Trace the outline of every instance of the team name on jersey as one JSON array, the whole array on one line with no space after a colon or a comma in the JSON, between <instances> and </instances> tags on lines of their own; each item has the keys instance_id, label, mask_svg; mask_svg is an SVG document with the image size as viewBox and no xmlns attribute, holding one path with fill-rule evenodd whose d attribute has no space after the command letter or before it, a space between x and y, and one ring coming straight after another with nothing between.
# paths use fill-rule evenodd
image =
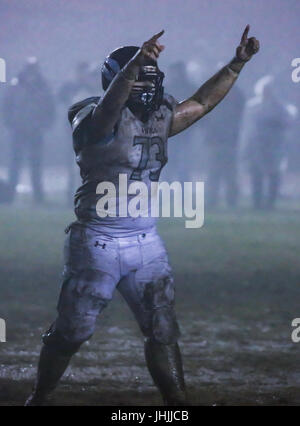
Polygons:
<instances>
[{"instance_id":1,"label":"team name on jersey","mask_svg":"<svg viewBox=\"0 0 300 426\"><path fill-rule=\"evenodd\" d=\"M156 134L158 133L157 128L153 127L142 127L142 133L147 135L152 134Z\"/></svg>"}]
</instances>

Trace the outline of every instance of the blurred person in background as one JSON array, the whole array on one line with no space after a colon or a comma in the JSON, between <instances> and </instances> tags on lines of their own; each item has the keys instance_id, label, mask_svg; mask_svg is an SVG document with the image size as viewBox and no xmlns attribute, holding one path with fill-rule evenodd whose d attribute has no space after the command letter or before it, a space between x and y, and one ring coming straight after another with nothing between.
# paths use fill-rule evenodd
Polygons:
<instances>
[{"instance_id":1,"label":"blurred person in background","mask_svg":"<svg viewBox=\"0 0 300 426\"><path fill-rule=\"evenodd\" d=\"M194 139L198 129L191 127L183 134L182 133L174 138L178 142L169 146L169 166L166 173L169 181L178 181L182 182L191 180L192 178L191 174L193 169L197 168L197 158L195 158L195 152L198 148L198 145ZM187 93L192 93L196 91L196 88L191 81L188 75L184 61L179 61L170 65L168 69L168 78L166 86L166 91L173 94L174 97L180 101L184 99Z\"/></svg>"},{"instance_id":2,"label":"blurred person in background","mask_svg":"<svg viewBox=\"0 0 300 426\"><path fill-rule=\"evenodd\" d=\"M222 185L224 185L226 202L229 208L235 208L237 204L239 195L238 172L239 139L240 135L240 131L245 105L245 97L241 89L236 84L223 102L215 108L214 115L208 115L202 122L209 151L209 156L206 186L206 203L208 207L213 209L219 204L220 192Z\"/></svg>"},{"instance_id":3,"label":"blurred person in background","mask_svg":"<svg viewBox=\"0 0 300 426\"><path fill-rule=\"evenodd\" d=\"M281 168L282 163L287 154L287 131L291 122L291 117L283 102L276 97L272 88L273 76L268 75L260 79L255 86L255 90L256 96L248 102L247 117L248 127L246 141L246 157L249 167L253 205L254 209L273 209L278 198L279 194L282 175Z\"/></svg>"},{"instance_id":4,"label":"blurred person in background","mask_svg":"<svg viewBox=\"0 0 300 426\"><path fill-rule=\"evenodd\" d=\"M75 103L85 98L92 96L97 90L94 83L99 81L97 81L94 69L91 69L89 64L85 61L81 61L76 66L74 78L64 83L61 87L57 94L58 100L65 109L71 104ZM73 205L74 192L77 184L76 163L71 142L72 140L72 133L71 128L65 117L62 117L62 132L63 144L62 144L64 151L63 156L65 160L64 163L66 165L67 177L67 186L66 190L67 196L67 205Z\"/></svg>"},{"instance_id":5,"label":"blurred person in background","mask_svg":"<svg viewBox=\"0 0 300 426\"><path fill-rule=\"evenodd\" d=\"M287 156L288 170L290 172L294 175L297 180L296 175L300 176L300 142L299 138L300 132L300 122L299 118L300 110L300 89L294 91L295 93L293 99L291 99L291 103L288 104L288 108L289 112L293 119L288 134L288 152Z\"/></svg>"},{"instance_id":6,"label":"blurred person in background","mask_svg":"<svg viewBox=\"0 0 300 426\"><path fill-rule=\"evenodd\" d=\"M11 135L11 158L9 170L10 202L14 199L17 185L19 182L20 173L26 156L29 161L29 167L34 199L36 203L42 203L44 200L44 193L42 183L42 162L45 132L53 125L55 113L54 97L35 57L30 57L16 79L12 79L11 83L7 90L4 98L3 113L4 123L8 129Z\"/></svg>"},{"instance_id":7,"label":"blurred person in background","mask_svg":"<svg viewBox=\"0 0 300 426\"><path fill-rule=\"evenodd\" d=\"M284 92L284 102L290 116L291 120L287 136L287 146L288 150L287 155L287 173L294 177L289 181L294 188L290 194L299 197L299 192L296 188L300 188L299 182L300 170L300 143L299 139L300 129L300 122L299 118L300 110L300 82L293 81L294 77L299 76L299 72L294 76L295 66L289 63L288 66L283 67L274 77L273 88L277 97L281 97Z\"/></svg>"}]
</instances>

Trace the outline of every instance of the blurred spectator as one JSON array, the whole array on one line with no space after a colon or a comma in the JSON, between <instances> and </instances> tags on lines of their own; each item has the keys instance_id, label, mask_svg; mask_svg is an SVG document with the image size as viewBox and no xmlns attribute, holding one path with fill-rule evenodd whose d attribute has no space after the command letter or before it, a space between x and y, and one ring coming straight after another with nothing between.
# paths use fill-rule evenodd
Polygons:
<instances>
[{"instance_id":1,"label":"blurred spectator","mask_svg":"<svg viewBox=\"0 0 300 426\"><path fill-rule=\"evenodd\" d=\"M245 104L245 98L242 92L236 84L231 90L223 101L214 109L213 114L205 116L202 121L202 128L204 129L206 141L209 149L206 191L206 203L209 208L215 208L219 202L220 192L222 185L224 185L226 200L228 206L234 208L237 204L239 192L238 177L238 169L239 141L240 131Z\"/></svg>"},{"instance_id":2,"label":"blurred spectator","mask_svg":"<svg viewBox=\"0 0 300 426\"><path fill-rule=\"evenodd\" d=\"M77 184L76 180L78 175L75 169L75 163L74 152L72 146L71 128L67 119L67 109L74 103L80 101L91 96L98 95L100 88L100 67L96 70L91 68L87 62L79 62L75 70L75 78L64 83L61 87L58 93L58 100L63 105L65 112L62 116L63 123L63 128L62 132L65 162L67 169L67 200L68 204L73 204L73 197Z\"/></svg>"},{"instance_id":3,"label":"blurred spectator","mask_svg":"<svg viewBox=\"0 0 300 426\"><path fill-rule=\"evenodd\" d=\"M42 185L42 160L44 140L44 134L53 124L55 111L54 104L54 99L52 95L47 82L42 74L36 58L30 57L17 78L12 79L11 83L6 92L3 108L3 115L4 123L9 130L11 137L11 145L12 151L9 172L10 202L14 198L22 166L26 157L28 157L34 199L38 204L44 201L44 193Z\"/></svg>"},{"instance_id":4,"label":"blurred spectator","mask_svg":"<svg viewBox=\"0 0 300 426\"><path fill-rule=\"evenodd\" d=\"M193 168L199 167L194 154L195 147L194 136L197 129L191 128L169 140L168 147L169 155L169 160L167 170L167 176L170 181L182 181L180 182L191 180L191 173L193 173ZM190 97L195 93L197 89L191 82L187 73L185 64L182 60L171 65L168 70L165 91L176 98L179 102Z\"/></svg>"},{"instance_id":5,"label":"blurred spectator","mask_svg":"<svg viewBox=\"0 0 300 426\"><path fill-rule=\"evenodd\" d=\"M250 100L248 104L247 115L248 126L246 156L248 162L251 181L253 204L254 208L259 209L263 208L272 209L274 206L279 194L281 179L281 165L287 153L286 136L291 119L287 109L276 97L272 88L273 76L265 76L258 81L255 88L256 97Z\"/></svg>"}]
</instances>

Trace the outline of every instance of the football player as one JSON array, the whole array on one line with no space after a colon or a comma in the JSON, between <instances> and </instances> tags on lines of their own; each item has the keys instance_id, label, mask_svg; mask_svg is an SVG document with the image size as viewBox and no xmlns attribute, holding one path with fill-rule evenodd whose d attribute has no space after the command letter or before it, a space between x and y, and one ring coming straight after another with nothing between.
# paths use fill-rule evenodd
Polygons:
<instances>
[{"instance_id":1,"label":"football player","mask_svg":"<svg viewBox=\"0 0 300 426\"><path fill-rule=\"evenodd\" d=\"M248 38L249 27L247 25L233 59L203 85L191 96L179 103L171 96L163 92L163 75L156 62L165 47L158 42L164 31L155 35L140 47L128 46L117 49L107 57L102 68L102 84L105 91L103 98L95 97L89 98L72 106L69 111L69 119L72 125L74 148L83 183L75 194L75 212L78 220L68 227L65 248L64 279L58 304L58 317L43 338L37 377L33 392L27 400L26 405L42 405L50 391L54 389L80 345L91 337L94 331L96 318L111 299L115 289L119 290L133 312L145 339L145 355L147 365L154 382L160 391L166 405L187 405L182 364L178 343L179 329L174 310L174 284L165 247L156 231L155 218L150 216L132 217L123 215L99 217L96 206L100 196L96 190L100 182L110 182L118 188L119 174L125 174L129 184L135 181L142 182L150 187L152 182L157 182L162 168L167 163L167 139L186 129L214 108L223 98L231 88L245 64L259 50L259 42L254 38Z\"/></svg>"}]
</instances>

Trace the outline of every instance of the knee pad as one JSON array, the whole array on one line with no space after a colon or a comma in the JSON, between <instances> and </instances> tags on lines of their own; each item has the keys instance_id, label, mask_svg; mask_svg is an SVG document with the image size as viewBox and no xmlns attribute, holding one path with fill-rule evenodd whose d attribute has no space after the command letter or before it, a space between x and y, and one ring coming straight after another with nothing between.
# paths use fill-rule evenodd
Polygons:
<instances>
[{"instance_id":1,"label":"knee pad","mask_svg":"<svg viewBox=\"0 0 300 426\"><path fill-rule=\"evenodd\" d=\"M44 344L48 349L65 356L71 356L77 352L81 345L85 340L78 342L72 342L67 340L63 336L55 327L55 322L47 332L42 335L42 340Z\"/></svg>"}]
</instances>

